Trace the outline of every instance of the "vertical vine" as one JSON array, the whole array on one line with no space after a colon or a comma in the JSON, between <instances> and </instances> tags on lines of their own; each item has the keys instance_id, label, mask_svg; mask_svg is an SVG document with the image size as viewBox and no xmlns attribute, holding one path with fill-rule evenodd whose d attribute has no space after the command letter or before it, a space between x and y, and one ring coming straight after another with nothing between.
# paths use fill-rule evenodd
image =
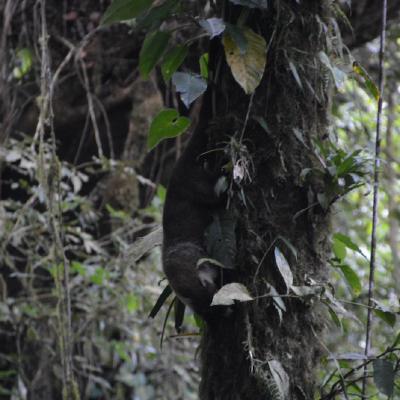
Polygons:
<instances>
[{"instance_id":1,"label":"vertical vine","mask_svg":"<svg viewBox=\"0 0 400 400\"><path fill-rule=\"evenodd\" d=\"M385 46L386 27L387 7L387 0L384 0L382 4L382 20L380 40L379 63L379 87L380 95L378 101L378 106L376 122L375 156L374 161L373 205L372 218L371 246L369 279L368 300L368 306L366 330L365 351L365 356L368 358L370 352L371 344L372 313L373 305L372 298L374 290L374 277L376 261L376 229L378 221L378 211L379 175L381 144L381 126L383 93L384 89L384 66L383 66ZM367 365L365 363L362 384L362 398L366 399L366 390L368 374Z\"/></svg>"},{"instance_id":2,"label":"vertical vine","mask_svg":"<svg viewBox=\"0 0 400 400\"><path fill-rule=\"evenodd\" d=\"M40 96L40 112L33 145L33 147L39 138L38 171L38 179L42 188L48 211L48 224L54 242L53 251L53 257L56 271L55 276L57 295L58 299L57 310L59 333L59 345L62 368L63 392L63 400L71 399L78 400L80 396L73 373L71 313L71 299L69 287L69 262L64 250L63 242L61 202L60 183L60 166L56 151L56 139L54 129L54 116L52 107L53 101L52 97L54 84L51 77L51 68L48 44L48 35L46 19L46 0L41 0L39 4L40 10L40 35L41 57ZM50 155L47 154L45 134L50 131Z\"/></svg>"}]
</instances>

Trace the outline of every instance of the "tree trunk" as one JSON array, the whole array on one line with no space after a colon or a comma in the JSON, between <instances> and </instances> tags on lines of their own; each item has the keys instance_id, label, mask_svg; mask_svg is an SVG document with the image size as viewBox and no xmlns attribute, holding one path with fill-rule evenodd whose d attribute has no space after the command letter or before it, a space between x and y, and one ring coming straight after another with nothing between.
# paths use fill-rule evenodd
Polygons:
<instances>
[{"instance_id":1,"label":"tree trunk","mask_svg":"<svg viewBox=\"0 0 400 400\"><path fill-rule=\"evenodd\" d=\"M319 52L331 53L333 49L328 49L331 11L328 2L321 1L275 2L274 6L258 12L246 24L264 37L268 45L266 73L253 98L248 97L233 80L229 68L225 65L217 82L217 117L210 135L221 136L220 129L234 136L247 163L251 179L247 184L236 185L236 195L232 206L238 210L237 247L236 267L240 280L258 300L238 305L233 317L224 319L206 330L202 346L202 380L200 395L201 400L234 399L312 399L314 391L314 371L321 354L319 335L325 323L318 301L307 301L288 296L289 291L275 261L275 252L283 253L293 274L295 286L305 286L326 281L328 252L329 214L318 204L325 192L324 184L311 173L306 184L302 172L319 164L314 149L316 141L323 142L328 139L329 79L326 68L321 64ZM271 293L271 285L284 297L261 296ZM234 19L237 8L229 5L228 18ZM244 130L243 140L239 139Z\"/></svg>"}]
</instances>

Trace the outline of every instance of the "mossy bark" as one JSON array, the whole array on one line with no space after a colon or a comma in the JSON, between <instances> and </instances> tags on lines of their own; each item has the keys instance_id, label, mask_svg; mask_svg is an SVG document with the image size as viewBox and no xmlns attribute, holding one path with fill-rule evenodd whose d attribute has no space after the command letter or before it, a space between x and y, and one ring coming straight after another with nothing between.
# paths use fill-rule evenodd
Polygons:
<instances>
[{"instance_id":1,"label":"mossy bark","mask_svg":"<svg viewBox=\"0 0 400 400\"><path fill-rule=\"evenodd\" d=\"M252 100L242 90L233 80L228 65L224 66L217 82L217 121L210 130L210 136L220 136L224 133L239 138L248 115L241 148L247 150L251 180L234 187L235 194L232 206L239 210L240 216L237 231L237 269L240 280L256 297L270 292L270 284L281 294L287 295L286 287L275 263L274 251L277 246L287 259L294 277L294 285L301 286L314 282L325 282L327 273L326 261L328 255L329 213L318 205L317 194L324 192L324 183L310 175L308 182L302 179L302 170L313 167L318 162L313 150L315 140L322 141L328 137L329 113L329 77L319 59L319 52L329 53L331 15L327 2L322 1L278 1L268 8L251 12L246 24L264 37L269 47L265 75ZM320 343L317 336L322 330L325 321L318 301L304 301L297 298L283 297L285 310L279 310L271 297L263 297L255 301L238 305L233 317L205 330L202 346L202 381L199 398L206 400L291 398L289 399L312 399L314 390L314 373L321 354ZM281 365L287 375L289 389L284 396L278 397L279 390L274 383L270 368L273 363ZM230 4L228 12L232 16L241 12Z\"/></svg>"}]
</instances>

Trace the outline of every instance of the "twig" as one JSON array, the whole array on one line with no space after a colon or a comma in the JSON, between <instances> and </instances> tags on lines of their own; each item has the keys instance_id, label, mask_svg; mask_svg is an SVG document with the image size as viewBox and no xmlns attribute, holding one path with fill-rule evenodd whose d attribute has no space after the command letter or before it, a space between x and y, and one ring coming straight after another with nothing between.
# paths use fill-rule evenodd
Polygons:
<instances>
[{"instance_id":1,"label":"twig","mask_svg":"<svg viewBox=\"0 0 400 400\"><path fill-rule=\"evenodd\" d=\"M379 86L380 94L378 102L375 149L374 172L373 199L372 222L371 247L369 281L368 300L368 306L372 306L372 298L374 290L374 280L376 249L376 228L378 221L378 203L379 181L379 171L381 143L380 135L381 131L382 102L384 86L384 65L383 65L385 46L386 23L387 7L387 0L383 0L382 7L382 21L380 41L379 62ZM367 315L365 353L367 359L370 353L371 341L372 315L372 311L369 307ZM364 369L362 384L362 399L366 399L366 392L368 373L366 366Z\"/></svg>"}]
</instances>

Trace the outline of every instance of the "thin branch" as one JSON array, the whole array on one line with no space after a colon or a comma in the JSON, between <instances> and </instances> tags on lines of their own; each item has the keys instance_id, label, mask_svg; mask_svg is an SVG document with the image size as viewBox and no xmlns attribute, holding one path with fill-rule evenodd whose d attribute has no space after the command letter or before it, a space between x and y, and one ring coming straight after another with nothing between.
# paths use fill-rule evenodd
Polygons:
<instances>
[{"instance_id":1,"label":"thin branch","mask_svg":"<svg viewBox=\"0 0 400 400\"><path fill-rule=\"evenodd\" d=\"M380 94L378 102L375 149L374 172L373 199L372 222L371 247L369 281L368 300L368 306L372 306L372 300L374 289L374 279L376 252L376 229L378 221L378 204L380 155L381 145L381 128L382 102L384 86L384 64L383 66L384 57L386 32L387 0L383 0L382 7L382 23L380 40L379 63L379 84ZM365 354L368 359L370 351L371 345L372 311L369 307L368 307L366 330ZM362 398L366 399L367 378L368 378L367 368L365 365L364 370L362 384Z\"/></svg>"}]
</instances>

